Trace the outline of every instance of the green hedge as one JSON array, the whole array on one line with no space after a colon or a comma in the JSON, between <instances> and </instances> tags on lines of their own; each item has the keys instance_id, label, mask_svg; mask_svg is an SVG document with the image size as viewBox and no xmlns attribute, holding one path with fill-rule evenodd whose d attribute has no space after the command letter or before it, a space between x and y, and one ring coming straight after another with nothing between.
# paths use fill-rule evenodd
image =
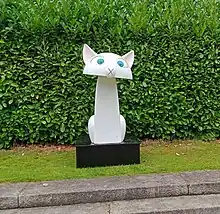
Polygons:
<instances>
[{"instance_id":1,"label":"green hedge","mask_svg":"<svg viewBox=\"0 0 220 214\"><path fill-rule=\"evenodd\" d=\"M107 5L101 0L76 1L70 0L35 0L2 0L0 4L0 118L0 147L8 147L15 141L24 141L29 143L44 142L73 143L81 134L85 133L88 119L93 113L96 78L83 75L82 47L85 42L98 52L107 51L123 54L132 49L135 51L135 61L133 69L134 81L120 80L118 85L120 100L121 112L126 119L129 133L140 138L192 138L211 139L220 137L220 60L219 47L220 43L219 34L219 3L214 0L172 0L168 1L160 0L136 1L110 0Z\"/></svg>"}]
</instances>

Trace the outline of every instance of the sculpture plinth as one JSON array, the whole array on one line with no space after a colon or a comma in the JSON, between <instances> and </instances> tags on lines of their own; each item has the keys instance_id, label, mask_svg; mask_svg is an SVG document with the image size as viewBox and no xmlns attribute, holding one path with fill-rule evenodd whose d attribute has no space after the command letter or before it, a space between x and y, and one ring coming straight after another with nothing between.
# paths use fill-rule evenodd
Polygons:
<instances>
[{"instance_id":1,"label":"sculpture plinth","mask_svg":"<svg viewBox=\"0 0 220 214\"><path fill-rule=\"evenodd\" d=\"M140 163L140 145L137 143L129 144L123 143L124 141L126 130L126 122L123 116L120 115L118 94L117 87L116 78L132 79L132 74L131 69L134 59L134 52L131 51L123 56L121 56L111 53L106 53L96 54L88 45L84 45L83 54L83 59L85 63L85 67L83 73L85 74L98 76L95 98L95 110L94 115L90 117L88 124L88 130L91 143L90 145L77 145L76 149L77 163L77 167L91 167L96 166L119 165Z\"/></svg>"},{"instance_id":2,"label":"sculpture plinth","mask_svg":"<svg viewBox=\"0 0 220 214\"><path fill-rule=\"evenodd\" d=\"M101 144L81 145L77 145L76 149L77 153L76 164L77 168L90 167L109 166L137 164L141 163L140 162L140 147L139 143L118 143L116 144Z\"/></svg>"}]
</instances>

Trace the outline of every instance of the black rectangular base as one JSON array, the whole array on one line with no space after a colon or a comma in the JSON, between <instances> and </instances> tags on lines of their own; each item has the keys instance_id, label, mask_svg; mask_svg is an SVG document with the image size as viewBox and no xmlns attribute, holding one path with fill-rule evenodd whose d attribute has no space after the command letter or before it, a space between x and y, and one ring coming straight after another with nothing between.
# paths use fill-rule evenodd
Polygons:
<instances>
[{"instance_id":1,"label":"black rectangular base","mask_svg":"<svg viewBox=\"0 0 220 214\"><path fill-rule=\"evenodd\" d=\"M77 145L76 148L76 164L77 168L102 166L119 165L140 164L140 144L138 143L131 143L127 144L125 143L121 143L119 144L109 144L93 145L95 144L87 145Z\"/></svg>"}]
</instances>

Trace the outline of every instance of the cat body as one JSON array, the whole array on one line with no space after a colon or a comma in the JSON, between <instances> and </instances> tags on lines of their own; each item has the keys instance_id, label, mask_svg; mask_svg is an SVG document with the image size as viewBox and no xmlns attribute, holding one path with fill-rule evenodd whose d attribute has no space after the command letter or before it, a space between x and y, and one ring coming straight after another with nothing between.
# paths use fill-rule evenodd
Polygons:
<instances>
[{"instance_id":1,"label":"cat body","mask_svg":"<svg viewBox=\"0 0 220 214\"><path fill-rule=\"evenodd\" d=\"M126 123L124 118L121 114L120 116L118 94L117 87L116 78L132 79L131 67L133 63L134 57L134 52L132 51L128 53L121 57L121 56L111 53L106 53L96 54L88 45L84 45L83 52L83 58L85 63L85 67L83 73L85 74L98 76L96 88L95 101L95 110L94 115L90 117L88 124L89 137L92 143L97 144L104 144L119 143L123 142L125 136L126 128Z\"/></svg>"}]
</instances>

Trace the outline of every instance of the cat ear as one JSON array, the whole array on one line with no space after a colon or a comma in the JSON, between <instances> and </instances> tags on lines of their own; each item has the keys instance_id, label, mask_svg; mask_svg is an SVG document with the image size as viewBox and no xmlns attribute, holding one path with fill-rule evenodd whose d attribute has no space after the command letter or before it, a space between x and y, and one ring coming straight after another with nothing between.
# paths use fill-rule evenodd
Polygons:
<instances>
[{"instance_id":1,"label":"cat ear","mask_svg":"<svg viewBox=\"0 0 220 214\"><path fill-rule=\"evenodd\" d=\"M83 51L83 59L85 64L93 57L97 55L87 44L84 44Z\"/></svg>"},{"instance_id":2,"label":"cat ear","mask_svg":"<svg viewBox=\"0 0 220 214\"><path fill-rule=\"evenodd\" d=\"M128 64L130 68L132 67L134 60L134 51L133 50L122 56L122 57Z\"/></svg>"}]
</instances>

